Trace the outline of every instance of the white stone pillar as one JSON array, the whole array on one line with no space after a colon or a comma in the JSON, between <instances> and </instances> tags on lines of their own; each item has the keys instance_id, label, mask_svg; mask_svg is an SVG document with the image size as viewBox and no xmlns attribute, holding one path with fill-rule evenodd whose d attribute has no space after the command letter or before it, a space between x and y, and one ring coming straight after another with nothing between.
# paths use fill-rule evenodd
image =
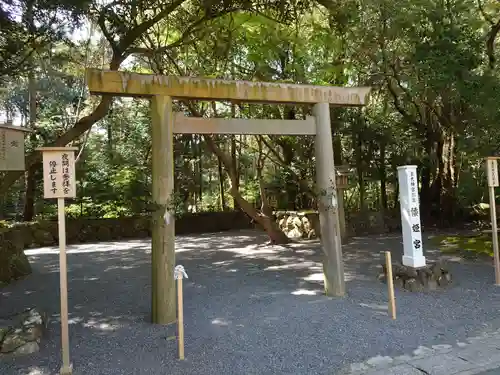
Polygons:
<instances>
[{"instance_id":1,"label":"white stone pillar","mask_svg":"<svg viewBox=\"0 0 500 375\"><path fill-rule=\"evenodd\" d=\"M423 255L423 247L421 231L420 209L418 189L417 166L414 165L398 166L399 193L402 227L404 253L402 261L403 265L416 268L426 266L426 261Z\"/></svg>"},{"instance_id":2,"label":"white stone pillar","mask_svg":"<svg viewBox=\"0 0 500 375\"><path fill-rule=\"evenodd\" d=\"M318 205L321 233L321 241L324 254L323 267L325 287L325 294L332 296L343 296L345 293L345 284L339 221L336 185L336 177L334 163L333 146L331 129L329 103L320 103L315 105L313 110L316 120L316 137L315 141L316 169L317 190L319 190Z\"/></svg>"}]
</instances>

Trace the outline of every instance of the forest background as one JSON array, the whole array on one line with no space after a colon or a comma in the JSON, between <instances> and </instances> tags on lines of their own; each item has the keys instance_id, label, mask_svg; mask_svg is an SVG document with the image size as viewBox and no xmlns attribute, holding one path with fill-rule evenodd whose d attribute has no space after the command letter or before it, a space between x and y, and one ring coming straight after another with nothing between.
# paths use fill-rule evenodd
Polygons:
<instances>
[{"instance_id":1,"label":"forest background","mask_svg":"<svg viewBox=\"0 0 500 375\"><path fill-rule=\"evenodd\" d=\"M418 165L422 220L427 225L451 226L472 220L484 207L487 196L484 157L500 153L500 75L495 44L500 27L500 2L491 0L320 0L314 1L230 0L122 0L118 1L82 0L67 2L60 0L0 0L0 122L10 120L33 131L26 137L27 171L0 173L0 221L30 221L51 218L57 213L54 203L43 199L41 159L34 149L44 145L77 146L77 198L68 203L67 214L73 217L104 218L145 215L151 212L151 148L149 106L148 100L89 95L84 80L84 70L89 67L146 73L338 86L373 86L370 104L364 108L330 108L336 165L348 165L352 173L344 198L347 216L371 211L398 218L397 165L413 164ZM277 229L269 220L272 210L312 210L316 208L314 137L226 135L222 136L181 135L175 136L175 214L241 209L271 232ZM191 116L302 119L311 113L311 107L186 101L176 103L176 109Z\"/></svg>"}]
</instances>

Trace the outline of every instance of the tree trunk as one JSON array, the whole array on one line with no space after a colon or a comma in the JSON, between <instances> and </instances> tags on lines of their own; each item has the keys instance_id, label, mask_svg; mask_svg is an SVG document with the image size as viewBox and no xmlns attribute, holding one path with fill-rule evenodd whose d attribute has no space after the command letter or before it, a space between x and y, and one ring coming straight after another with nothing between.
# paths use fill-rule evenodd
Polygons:
<instances>
[{"instance_id":1,"label":"tree trunk","mask_svg":"<svg viewBox=\"0 0 500 375\"><path fill-rule=\"evenodd\" d=\"M36 169L33 167L28 167L26 175L26 188L23 212L23 221L32 221L35 215L34 205L35 203L36 187L37 183L36 176ZM37 94L36 79L33 68L28 72L28 84L29 128L31 131L30 136L32 143L36 142L35 128L36 124L37 109L36 98ZM34 33L34 25L33 12L34 2L30 0L27 4L26 16L30 34ZM34 67L34 59L31 59L31 63Z\"/></svg>"},{"instance_id":2,"label":"tree trunk","mask_svg":"<svg viewBox=\"0 0 500 375\"><path fill-rule=\"evenodd\" d=\"M363 152L362 148L363 142L360 134L356 134L356 146L355 150L356 156L356 168L358 180L360 201L359 204L360 211L362 212L366 210L365 191L365 183L363 173L363 163L362 152Z\"/></svg>"},{"instance_id":3,"label":"tree trunk","mask_svg":"<svg viewBox=\"0 0 500 375\"><path fill-rule=\"evenodd\" d=\"M220 160L218 160L218 167L219 187L220 207L221 211L226 211L225 197L224 184L224 176L223 171L222 164Z\"/></svg>"},{"instance_id":4,"label":"tree trunk","mask_svg":"<svg viewBox=\"0 0 500 375\"><path fill-rule=\"evenodd\" d=\"M235 186L239 191L240 180L240 176L237 156L237 152L236 135L231 135L231 158L233 170L232 172L235 177ZM236 104L232 102L231 107L231 117L234 118L236 117ZM233 199L233 209L240 209L236 199Z\"/></svg>"},{"instance_id":5,"label":"tree trunk","mask_svg":"<svg viewBox=\"0 0 500 375\"><path fill-rule=\"evenodd\" d=\"M285 244L290 242L290 240L281 230L271 215L271 217L262 212L258 212L256 208L243 198L237 187L237 177L235 173L235 167L232 158L227 156L216 144L211 136L204 135L205 143L209 150L214 153L224 166L226 172L229 176L231 183L230 193L239 207L265 230L270 239L271 243L276 244Z\"/></svg>"},{"instance_id":6,"label":"tree trunk","mask_svg":"<svg viewBox=\"0 0 500 375\"><path fill-rule=\"evenodd\" d=\"M285 170L285 188L287 199L287 210L296 210L296 202L298 193L298 189L296 181L290 170ZM276 142L281 148L283 155L283 163L285 166L289 166L297 156L295 150L293 146L286 137L281 137L276 140Z\"/></svg>"},{"instance_id":7,"label":"tree trunk","mask_svg":"<svg viewBox=\"0 0 500 375\"><path fill-rule=\"evenodd\" d=\"M271 244L286 244L290 242L290 240L286 235L278 226L273 217L268 216L261 212L258 212L249 202L244 199L239 191L231 187L230 193L244 212L249 216L262 227L269 237Z\"/></svg>"},{"instance_id":8,"label":"tree trunk","mask_svg":"<svg viewBox=\"0 0 500 375\"><path fill-rule=\"evenodd\" d=\"M38 167L38 165L34 165L29 168L27 172L25 198L23 212L23 221L33 221L35 214L34 203L35 205L36 187L37 185L36 170Z\"/></svg>"},{"instance_id":9,"label":"tree trunk","mask_svg":"<svg viewBox=\"0 0 500 375\"><path fill-rule=\"evenodd\" d=\"M26 178L26 188L23 212L23 221L32 221L35 215L35 210L34 208L37 182L36 175L36 169L32 166L27 169ZM30 138L34 145L36 138L35 132L37 109L36 98L37 94L36 89L36 78L31 70L28 75L28 91L29 113L29 129L31 129ZM31 22L33 21L31 17Z\"/></svg>"},{"instance_id":10,"label":"tree trunk","mask_svg":"<svg viewBox=\"0 0 500 375\"><path fill-rule=\"evenodd\" d=\"M198 136L198 162L199 160L198 167L198 183L199 189L198 194L198 198L200 206L200 209L203 203L203 162L202 158L203 158L202 146L201 144L202 140L201 136Z\"/></svg>"},{"instance_id":11,"label":"tree trunk","mask_svg":"<svg viewBox=\"0 0 500 375\"><path fill-rule=\"evenodd\" d=\"M235 188L239 190L240 178L237 155L237 147L235 135L231 135L231 165L233 169L232 173L234 174L235 178ZM240 209L237 200L233 198L233 207L235 210Z\"/></svg>"},{"instance_id":12,"label":"tree trunk","mask_svg":"<svg viewBox=\"0 0 500 375\"><path fill-rule=\"evenodd\" d=\"M441 182L440 185L440 205L443 224L450 225L456 220L456 186L455 179L456 160L455 151L456 151L455 136L452 130L446 130L442 131L439 150L440 150L439 159L439 178Z\"/></svg>"},{"instance_id":13,"label":"tree trunk","mask_svg":"<svg viewBox=\"0 0 500 375\"><path fill-rule=\"evenodd\" d=\"M111 121L107 121L107 149L109 161L113 166L114 159L113 156L113 141L112 126Z\"/></svg>"}]
</instances>

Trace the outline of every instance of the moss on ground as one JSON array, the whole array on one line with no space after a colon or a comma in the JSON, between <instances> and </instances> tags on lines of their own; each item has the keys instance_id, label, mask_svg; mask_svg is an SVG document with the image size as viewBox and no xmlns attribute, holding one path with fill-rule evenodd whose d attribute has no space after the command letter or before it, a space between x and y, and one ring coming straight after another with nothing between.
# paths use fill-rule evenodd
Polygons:
<instances>
[{"instance_id":1,"label":"moss on ground","mask_svg":"<svg viewBox=\"0 0 500 375\"><path fill-rule=\"evenodd\" d=\"M463 236L455 235L457 236L445 235L435 236L430 239L430 242L442 252L452 254L458 254L466 258L473 258L493 256L492 235L488 233L472 236Z\"/></svg>"}]
</instances>

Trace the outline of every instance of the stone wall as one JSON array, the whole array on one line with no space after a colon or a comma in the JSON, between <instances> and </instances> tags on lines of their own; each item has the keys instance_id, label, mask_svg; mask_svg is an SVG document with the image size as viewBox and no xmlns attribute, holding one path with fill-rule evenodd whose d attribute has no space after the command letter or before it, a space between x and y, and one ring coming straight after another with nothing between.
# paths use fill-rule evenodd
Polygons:
<instances>
[{"instance_id":1,"label":"stone wall","mask_svg":"<svg viewBox=\"0 0 500 375\"><path fill-rule=\"evenodd\" d=\"M58 226L56 220L36 222L18 223L0 228L0 283L6 283L12 280L18 279L31 273L31 268L23 249L58 245ZM151 237L151 217L139 217L108 219L87 219L83 218L66 220L66 229L67 243L70 244ZM231 212L207 212L185 215L176 219L175 226L176 234L205 233L231 230L236 229L248 229L254 227L249 218L243 212L233 211Z\"/></svg>"},{"instance_id":2,"label":"stone wall","mask_svg":"<svg viewBox=\"0 0 500 375\"><path fill-rule=\"evenodd\" d=\"M372 234L390 233L401 229L399 214L398 212L393 212L385 215L379 212L367 212L365 213L352 213L346 215L346 234L348 237ZM321 237L318 213L313 211L302 212L290 211L278 211L276 216L279 227L291 238L314 238Z\"/></svg>"},{"instance_id":3,"label":"stone wall","mask_svg":"<svg viewBox=\"0 0 500 375\"><path fill-rule=\"evenodd\" d=\"M308 239L320 237L319 217L317 212L312 212L278 211L275 215L279 227L289 238L294 239L306 238Z\"/></svg>"}]
</instances>

